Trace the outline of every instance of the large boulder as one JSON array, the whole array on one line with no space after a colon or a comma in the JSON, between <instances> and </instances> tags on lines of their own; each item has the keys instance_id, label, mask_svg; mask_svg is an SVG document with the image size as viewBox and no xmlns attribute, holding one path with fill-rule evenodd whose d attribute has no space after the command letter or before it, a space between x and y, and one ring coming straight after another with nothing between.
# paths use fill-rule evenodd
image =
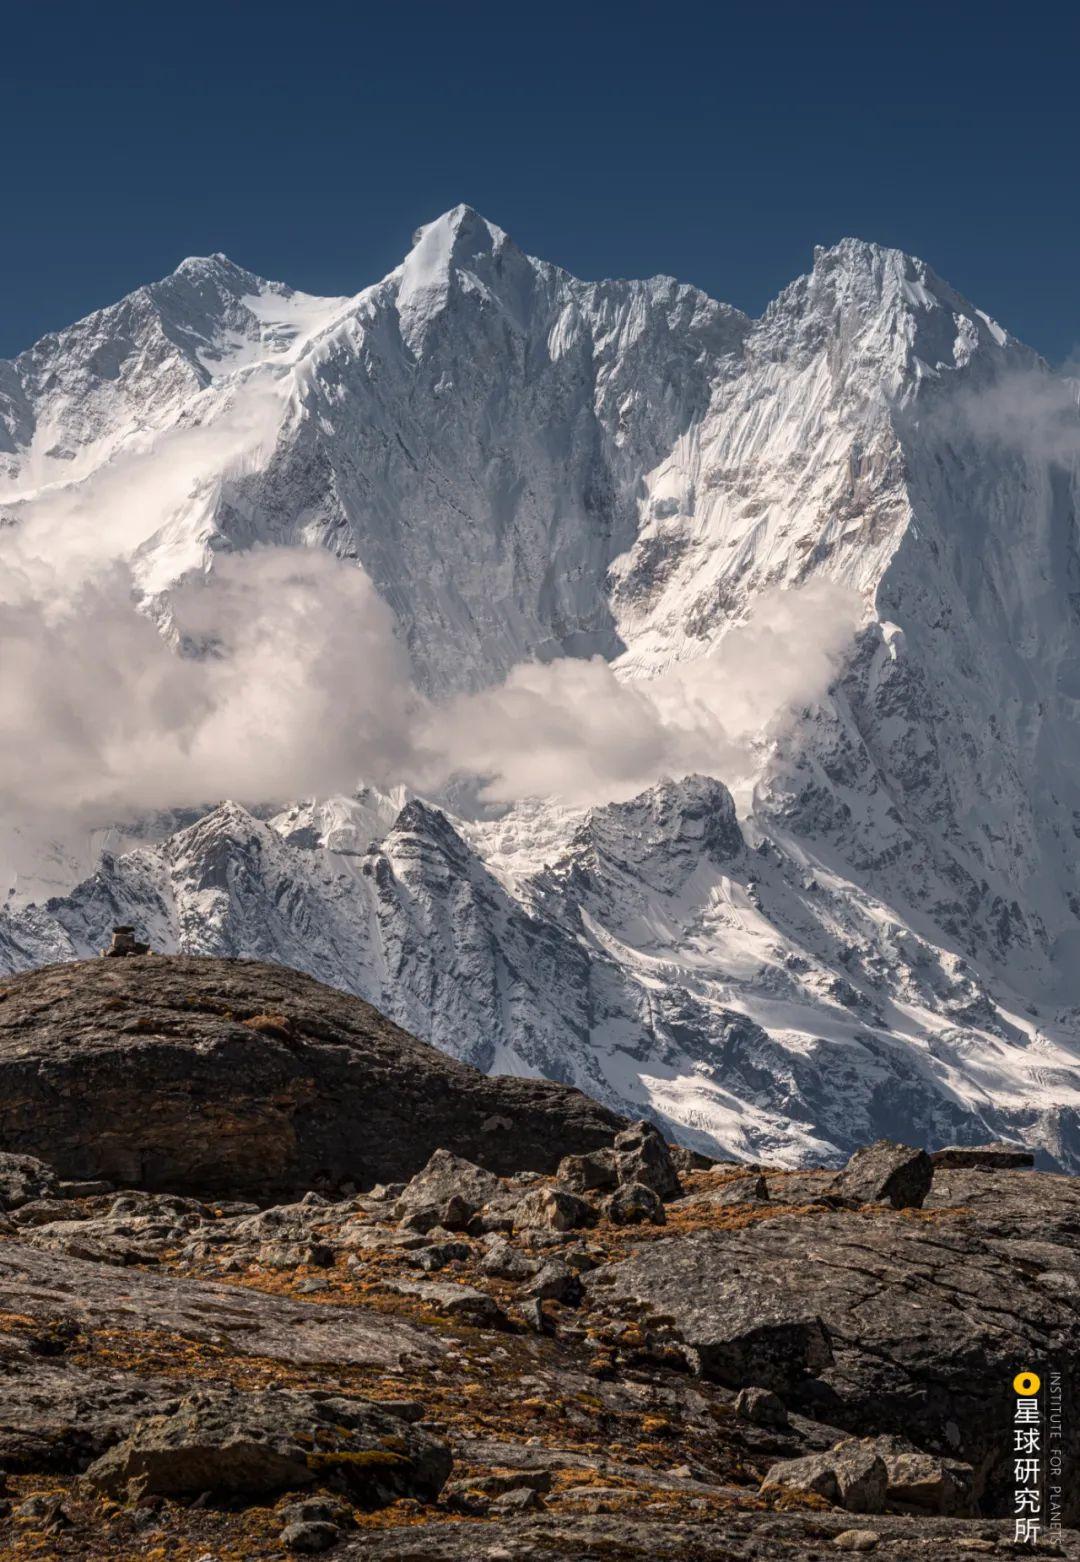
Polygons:
<instances>
[{"instance_id":1,"label":"large boulder","mask_svg":"<svg viewBox=\"0 0 1080 1562\"><path fill-rule=\"evenodd\" d=\"M623 1120L573 1089L537 1079L486 1076L408 1035L365 1002L287 969L253 962L185 956L62 963L9 979L0 1002L0 1149L47 1160L64 1179L105 1178L116 1183L177 1193L240 1194L267 1200L322 1184L406 1181L443 1146L494 1172L553 1171L564 1156L608 1146Z\"/></svg>"},{"instance_id":2,"label":"large boulder","mask_svg":"<svg viewBox=\"0 0 1080 1562\"><path fill-rule=\"evenodd\" d=\"M434 1501L448 1477L452 1461L447 1445L367 1401L327 1393L272 1390L255 1393L216 1388L191 1392L172 1413L153 1416L139 1423L130 1435L91 1464L85 1475L87 1486L115 1497L124 1496L131 1484L139 1493L172 1496L271 1494L319 1483L341 1491L360 1505L376 1507L409 1495Z\"/></svg>"},{"instance_id":3,"label":"large boulder","mask_svg":"<svg viewBox=\"0 0 1080 1562\"><path fill-rule=\"evenodd\" d=\"M618 1180L614 1151L604 1149L585 1154L565 1157L560 1163L557 1173L558 1180L572 1191L579 1194L608 1191L616 1187Z\"/></svg>"},{"instance_id":4,"label":"large boulder","mask_svg":"<svg viewBox=\"0 0 1080 1562\"><path fill-rule=\"evenodd\" d=\"M925 1151L885 1140L858 1149L828 1187L828 1193L863 1203L888 1203L894 1208L920 1208L930 1189L933 1177L933 1164Z\"/></svg>"},{"instance_id":5,"label":"large boulder","mask_svg":"<svg viewBox=\"0 0 1080 1562\"><path fill-rule=\"evenodd\" d=\"M780 1489L818 1496L848 1511L860 1513L881 1513L885 1507L887 1487L887 1468L871 1441L845 1440L831 1450L777 1463L768 1471L761 1488L763 1492Z\"/></svg>"},{"instance_id":6,"label":"large boulder","mask_svg":"<svg viewBox=\"0 0 1080 1562\"><path fill-rule=\"evenodd\" d=\"M605 1214L614 1225L624 1226L648 1223L662 1225L667 1222L663 1204L658 1194L651 1187L639 1182L633 1181L624 1184L617 1189L605 1203Z\"/></svg>"},{"instance_id":7,"label":"large boulder","mask_svg":"<svg viewBox=\"0 0 1080 1562\"><path fill-rule=\"evenodd\" d=\"M809 1296L786 1274L769 1275L764 1264L753 1264L745 1274L742 1267L743 1247L734 1251L728 1240L742 1233L698 1232L651 1242L625 1261L603 1266L586 1277L586 1287L599 1308L615 1306L635 1314L642 1308L672 1321L696 1369L732 1387L761 1385L783 1395L832 1364L830 1338Z\"/></svg>"},{"instance_id":8,"label":"large boulder","mask_svg":"<svg viewBox=\"0 0 1080 1562\"><path fill-rule=\"evenodd\" d=\"M973 1471L962 1461L925 1454L898 1437L883 1437L843 1440L827 1451L777 1463L767 1473L761 1491L779 1488L821 1496L835 1505L854 1512L881 1513L885 1509L957 1517L971 1517L973 1510Z\"/></svg>"},{"instance_id":9,"label":"large boulder","mask_svg":"<svg viewBox=\"0 0 1080 1562\"><path fill-rule=\"evenodd\" d=\"M502 1190L497 1176L445 1149L437 1149L423 1168L410 1181L397 1202L395 1213L400 1219L410 1219L417 1226L430 1228L438 1225L450 1230L463 1230L484 1205Z\"/></svg>"},{"instance_id":10,"label":"large boulder","mask_svg":"<svg viewBox=\"0 0 1080 1562\"><path fill-rule=\"evenodd\" d=\"M888 1486L887 1500L891 1509L959 1517L971 1516L974 1510L974 1473L970 1465L962 1461L923 1452L901 1438L882 1436L874 1439L874 1445L886 1468Z\"/></svg>"},{"instance_id":11,"label":"large boulder","mask_svg":"<svg viewBox=\"0 0 1080 1562\"><path fill-rule=\"evenodd\" d=\"M667 1145L658 1129L646 1120L640 1120L616 1135L614 1146L617 1178L621 1184L639 1183L651 1188L662 1200L677 1198L683 1191Z\"/></svg>"},{"instance_id":12,"label":"large boulder","mask_svg":"<svg viewBox=\"0 0 1080 1562\"><path fill-rule=\"evenodd\" d=\"M535 1229L562 1232L586 1228L595 1224L597 1219L596 1211L587 1201L558 1187L542 1187L526 1193L513 1210L514 1231Z\"/></svg>"}]
</instances>

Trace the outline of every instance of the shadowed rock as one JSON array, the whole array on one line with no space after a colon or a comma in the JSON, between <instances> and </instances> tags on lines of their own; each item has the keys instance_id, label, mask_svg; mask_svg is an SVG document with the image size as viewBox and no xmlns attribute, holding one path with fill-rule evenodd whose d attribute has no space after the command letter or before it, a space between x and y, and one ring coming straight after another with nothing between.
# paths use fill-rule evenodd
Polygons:
<instances>
[{"instance_id":1,"label":"shadowed rock","mask_svg":"<svg viewBox=\"0 0 1080 1562\"><path fill-rule=\"evenodd\" d=\"M359 1185L410 1178L442 1146L494 1171L553 1170L563 1156L609 1145L622 1120L573 1089L534 1079L488 1077L408 1035L364 1002L282 967L218 959L148 957L56 965L13 978L0 995L0 1147L42 1157L66 1178L106 1178L117 1183L178 1193L251 1193L260 1199L347 1180Z\"/></svg>"},{"instance_id":2,"label":"shadowed rock","mask_svg":"<svg viewBox=\"0 0 1080 1562\"><path fill-rule=\"evenodd\" d=\"M1020 1146L1001 1143L976 1146L948 1146L932 1152L930 1158L935 1168L986 1170L1024 1169L1033 1167L1035 1158L1032 1152Z\"/></svg>"}]
</instances>

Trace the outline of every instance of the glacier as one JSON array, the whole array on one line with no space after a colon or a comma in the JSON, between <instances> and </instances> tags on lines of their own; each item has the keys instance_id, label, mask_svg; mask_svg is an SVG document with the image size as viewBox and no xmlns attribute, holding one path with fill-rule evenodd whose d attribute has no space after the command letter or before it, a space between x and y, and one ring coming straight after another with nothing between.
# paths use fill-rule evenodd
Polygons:
<instances>
[{"instance_id":1,"label":"glacier","mask_svg":"<svg viewBox=\"0 0 1080 1562\"><path fill-rule=\"evenodd\" d=\"M673 280L584 282L524 253L495 225L461 206L421 229L401 267L351 298L315 299L214 256L184 261L174 273L0 365L0 558L10 570L32 553L73 572L110 557L129 564L144 611L170 633L170 593L221 556L268 544L321 549L363 568L392 615L423 695L438 702L490 689L523 663L600 656L628 682L698 664L776 592L828 582L858 595L862 618L833 685L758 740L751 773L665 777L636 797L578 805L547 796L486 805L466 783L431 796L362 782L350 797L251 798L87 821L45 842L0 818L0 970L92 954L115 921L137 922L156 948L280 960L368 998L409 1029L487 1070L559 1078L717 1154L789 1164L834 1161L881 1134L932 1144L1018 1138L1050 1164L1080 1170L1080 890L1080 596L1078 388L911 256L850 238L827 250L756 319Z\"/></svg>"}]
</instances>

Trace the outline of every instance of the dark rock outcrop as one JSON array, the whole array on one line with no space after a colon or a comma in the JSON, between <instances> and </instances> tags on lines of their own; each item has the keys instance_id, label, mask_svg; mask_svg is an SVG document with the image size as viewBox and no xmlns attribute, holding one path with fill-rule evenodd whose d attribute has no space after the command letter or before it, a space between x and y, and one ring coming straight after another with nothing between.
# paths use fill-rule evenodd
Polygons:
<instances>
[{"instance_id":1,"label":"dark rock outcrop","mask_svg":"<svg viewBox=\"0 0 1080 1562\"><path fill-rule=\"evenodd\" d=\"M996 1143L979 1146L947 1146L934 1151L929 1155L934 1168L984 1170L1023 1169L1034 1167L1035 1153L1020 1146L1006 1143Z\"/></svg>"},{"instance_id":2,"label":"dark rock outcrop","mask_svg":"<svg viewBox=\"0 0 1080 1562\"><path fill-rule=\"evenodd\" d=\"M244 1193L263 1199L320 1185L406 1179L445 1146L492 1171L554 1170L561 1157L609 1145L622 1120L573 1089L534 1079L488 1077L406 1034L366 1003L284 968L219 959L151 956L56 965L12 978L0 992L0 1149L42 1157L65 1178L106 1178L116 1183L179 1193Z\"/></svg>"},{"instance_id":3,"label":"dark rock outcrop","mask_svg":"<svg viewBox=\"0 0 1080 1562\"><path fill-rule=\"evenodd\" d=\"M59 1179L51 1166L33 1156L0 1152L0 1210L11 1210L24 1206L32 1201L47 1198L58 1190Z\"/></svg>"}]
</instances>

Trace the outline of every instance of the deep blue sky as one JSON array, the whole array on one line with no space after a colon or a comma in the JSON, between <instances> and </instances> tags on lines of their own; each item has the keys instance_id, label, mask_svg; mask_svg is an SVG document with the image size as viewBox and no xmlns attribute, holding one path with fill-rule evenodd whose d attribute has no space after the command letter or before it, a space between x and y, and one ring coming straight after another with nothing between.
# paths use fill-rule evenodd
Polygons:
<instances>
[{"instance_id":1,"label":"deep blue sky","mask_svg":"<svg viewBox=\"0 0 1080 1562\"><path fill-rule=\"evenodd\" d=\"M0 0L0 78L5 154L0 191L0 355L172 269L183 256L220 250L254 270L316 292L351 293L394 266L417 225L464 199L510 231L522 246L587 277L670 272L754 313L810 262L812 247L851 233L918 252L971 299L1054 360L1080 343L1079 19L1075 5L934 3L610 4L347 4L329 0L154 4L152 0Z\"/></svg>"}]
</instances>

